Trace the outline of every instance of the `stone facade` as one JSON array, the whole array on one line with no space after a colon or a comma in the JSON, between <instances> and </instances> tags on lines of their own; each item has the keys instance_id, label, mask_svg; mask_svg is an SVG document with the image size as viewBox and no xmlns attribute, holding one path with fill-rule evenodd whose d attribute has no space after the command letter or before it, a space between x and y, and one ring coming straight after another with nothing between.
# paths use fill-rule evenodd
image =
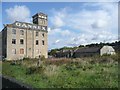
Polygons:
<instances>
[{"instance_id":1,"label":"stone facade","mask_svg":"<svg viewBox=\"0 0 120 90\"><path fill-rule=\"evenodd\" d=\"M25 57L36 58L38 58L40 54L41 55L45 56L45 58L48 58L48 45L47 36L48 38L47 33L48 33L47 28L47 15L46 15L42 13L37 13L37 14L33 16L33 24L24 22L21 22L17 21L12 24L7 24L2 31L2 35L5 37L2 37L3 42L2 43L2 56L8 60L12 60L21 59Z\"/></svg>"}]
</instances>

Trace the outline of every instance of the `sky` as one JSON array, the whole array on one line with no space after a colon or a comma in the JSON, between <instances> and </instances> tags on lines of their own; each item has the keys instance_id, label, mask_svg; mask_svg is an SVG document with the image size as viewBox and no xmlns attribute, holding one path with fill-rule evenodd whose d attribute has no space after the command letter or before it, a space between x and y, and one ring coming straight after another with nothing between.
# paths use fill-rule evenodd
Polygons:
<instances>
[{"instance_id":1,"label":"sky","mask_svg":"<svg viewBox=\"0 0 120 90\"><path fill-rule=\"evenodd\" d=\"M2 13L0 16L0 18L2 14L2 23L0 26L0 30L2 30L3 26L2 24L8 24L12 23L17 20L18 21L27 22L32 23L32 16L37 13L40 12L42 12L48 15L48 49L60 48L66 46L71 47L75 46L84 45L92 43L108 42L112 42L117 40L118 38L118 3L116 2L2 2ZM0 5L1 7L1 3Z\"/></svg>"}]
</instances>

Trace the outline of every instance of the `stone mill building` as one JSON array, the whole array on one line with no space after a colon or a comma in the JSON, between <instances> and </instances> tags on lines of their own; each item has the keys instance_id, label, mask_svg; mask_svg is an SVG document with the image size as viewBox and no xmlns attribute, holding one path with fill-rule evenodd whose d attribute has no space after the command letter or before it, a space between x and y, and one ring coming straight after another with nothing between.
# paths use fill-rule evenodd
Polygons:
<instances>
[{"instance_id":1,"label":"stone mill building","mask_svg":"<svg viewBox=\"0 0 120 90\"><path fill-rule=\"evenodd\" d=\"M45 58L48 58L48 41L47 39L48 35L47 37L48 30L47 32L48 19L47 15L43 13L39 13L35 14L32 18L33 18L33 23L21 22L17 21L13 22L15 23L9 24L4 25L4 29L0 32L0 45L1 43L0 48L1 52L0 52L2 59L4 58L8 60L12 60L21 59L25 57L36 58L38 58L40 54L41 55L45 56Z\"/></svg>"}]
</instances>

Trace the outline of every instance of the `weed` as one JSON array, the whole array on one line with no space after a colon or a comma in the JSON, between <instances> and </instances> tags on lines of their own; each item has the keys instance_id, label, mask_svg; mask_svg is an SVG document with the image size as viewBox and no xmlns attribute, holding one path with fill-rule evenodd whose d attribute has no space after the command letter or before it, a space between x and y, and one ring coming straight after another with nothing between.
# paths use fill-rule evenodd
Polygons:
<instances>
[{"instance_id":1,"label":"weed","mask_svg":"<svg viewBox=\"0 0 120 90\"><path fill-rule=\"evenodd\" d=\"M118 66L117 57L113 56L96 56L94 57L70 59L64 59L50 60L46 60L44 59L42 64L38 67L36 66L38 59L24 59L22 63L22 61L16 61L16 64L13 64L15 63L4 61L2 67L3 75L7 75L15 78L24 82L25 83L29 84L36 88L118 88ZM20 65L18 64L21 63Z\"/></svg>"}]
</instances>

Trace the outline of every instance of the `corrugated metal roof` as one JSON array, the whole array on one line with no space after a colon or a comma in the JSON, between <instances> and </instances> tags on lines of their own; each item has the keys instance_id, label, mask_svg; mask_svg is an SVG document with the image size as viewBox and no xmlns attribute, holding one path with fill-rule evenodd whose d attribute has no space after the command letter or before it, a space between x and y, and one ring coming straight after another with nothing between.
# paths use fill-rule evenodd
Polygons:
<instances>
[{"instance_id":1,"label":"corrugated metal roof","mask_svg":"<svg viewBox=\"0 0 120 90\"><path fill-rule=\"evenodd\" d=\"M84 47L86 48L81 48L75 51L76 52L80 52L82 53L85 52L83 53L88 52L97 52L102 48L100 47Z\"/></svg>"}]
</instances>

